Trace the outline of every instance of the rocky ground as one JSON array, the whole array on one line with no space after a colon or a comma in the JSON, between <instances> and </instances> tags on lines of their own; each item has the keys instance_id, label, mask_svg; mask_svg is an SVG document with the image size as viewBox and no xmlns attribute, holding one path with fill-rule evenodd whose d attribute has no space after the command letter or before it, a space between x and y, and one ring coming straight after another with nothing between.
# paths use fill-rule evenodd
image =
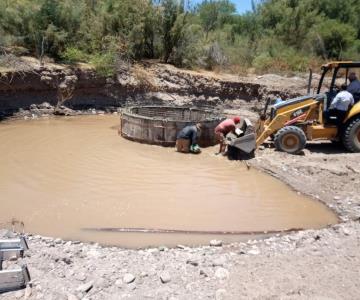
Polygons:
<instances>
[{"instance_id":1,"label":"rocky ground","mask_svg":"<svg viewBox=\"0 0 360 300\"><path fill-rule=\"evenodd\" d=\"M265 299L357 299L360 286L360 154L345 153L342 149L327 143L321 144L315 143L309 145L301 155L291 155L274 151L271 144L266 144L257 151L256 157L249 162L250 166L258 168L280 179L296 190L323 202L339 214L341 220L338 225L319 230L309 230L283 235L278 235L260 240L250 240L246 243L224 245L219 241L209 241L209 246L190 248L182 246L172 249L164 247L141 250L131 250L37 236L28 236L30 250L25 253L25 258L4 263L4 267L9 268L24 263L28 265L32 278L31 284L24 290L0 295L0 299L44 299L48 300L105 299ZM46 103L32 106L18 113L24 118L32 118L41 117L53 111L53 106ZM231 99L232 105L225 105L229 114L236 113L246 114L251 118L255 117L254 109L248 110L249 101ZM229 82L225 75L217 75L215 82ZM68 110L62 107L64 114L75 114L84 112ZM163 84L167 73L163 72L157 86ZM1 236L9 236L13 233L4 230L0 232ZM87 113L105 113L105 111L90 109ZM302 85L295 93L301 93L305 79L293 79L302 80ZM265 80L263 78L247 78L248 81ZM203 76L189 71L190 76ZM196 98L189 97L189 104ZM116 113L117 109L108 112ZM202 101L210 99L206 96Z\"/></svg>"}]
</instances>

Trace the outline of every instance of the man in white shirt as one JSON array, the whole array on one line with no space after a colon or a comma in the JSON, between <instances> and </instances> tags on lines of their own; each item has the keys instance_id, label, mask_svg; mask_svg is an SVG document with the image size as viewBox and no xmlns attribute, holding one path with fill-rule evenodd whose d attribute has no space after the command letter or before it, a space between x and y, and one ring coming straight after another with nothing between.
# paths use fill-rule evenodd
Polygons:
<instances>
[{"instance_id":1,"label":"man in white shirt","mask_svg":"<svg viewBox=\"0 0 360 300\"><path fill-rule=\"evenodd\" d=\"M336 96L331 103L329 109L327 113L327 117L329 121L330 122L338 125L342 124L342 122L345 118L350 106L354 105L354 99L353 95L349 92L347 90L347 86L348 85L344 84L341 86L341 90Z\"/></svg>"}]
</instances>

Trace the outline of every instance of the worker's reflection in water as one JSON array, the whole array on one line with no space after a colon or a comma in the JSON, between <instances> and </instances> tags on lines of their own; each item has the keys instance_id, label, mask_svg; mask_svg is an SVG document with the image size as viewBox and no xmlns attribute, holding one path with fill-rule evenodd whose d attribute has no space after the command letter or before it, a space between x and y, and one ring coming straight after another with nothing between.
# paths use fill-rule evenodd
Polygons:
<instances>
[{"instance_id":1,"label":"worker's reflection in water","mask_svg":"<svg viewBox=\"0 0 360 300\"><path fill-rule=\"evenodd\" d=\"M201 133L201 129L202 125L199 123L195 124L197 125L190 125L185 127L178 133L176 143L176 148L178 152L187 153L191 152L192 153L199 153L202 151L197 143L197 139L200 135Z\"/></svg>"}]
</instances>

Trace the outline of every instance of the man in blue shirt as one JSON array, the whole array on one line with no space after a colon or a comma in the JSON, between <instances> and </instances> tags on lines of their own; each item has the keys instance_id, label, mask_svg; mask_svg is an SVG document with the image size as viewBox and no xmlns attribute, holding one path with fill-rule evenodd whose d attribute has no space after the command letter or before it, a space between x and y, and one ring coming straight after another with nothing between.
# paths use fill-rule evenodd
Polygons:
<instances>
[{"instance_id":1,"label":"man in blue shirt","mask_svg":"<svg viewBox=\"0 0 360 300\"><path fill-rule=\"evenodd\" d=\"M188 153L189 151L195 153L199 153L200 149L197 143L197 138L200 134L201 130L201 124L199 123L195 125L190 125L185 127L178 133L176 143L176 147L178 152Z\"/></svg>"},{"instance_id":2,"label":"man in blue shirt","mask_svg":"<svg viewBox=\"0 0 360 300\"><path fill-rule=\"evenodd\" d=\"M360 82L357 78L356 74L353 72L351 73L350 73L348 78L350 82L350 83L347 88L347 91L351 93L353 95L355 103L359 101L360 99Z\"/></svg>"}]
</instances>

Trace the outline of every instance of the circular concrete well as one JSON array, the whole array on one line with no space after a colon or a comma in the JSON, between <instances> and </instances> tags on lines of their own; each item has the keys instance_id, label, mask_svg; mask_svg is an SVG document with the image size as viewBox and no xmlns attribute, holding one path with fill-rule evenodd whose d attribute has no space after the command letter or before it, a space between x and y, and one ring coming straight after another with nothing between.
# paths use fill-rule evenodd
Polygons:
<instances>
[{"instance_id":1,"label":"circular concrete well","mask_svg":"<svg viewBox=\"0 0 360 300\"><path fill-rule=\"evenodd\" d=\"M216 144L216 140L214 132L215 127L225 118L221 116L213 110L205 109L177 107L161 106L140 106L136 107L129 107L121 114L121 135L126 138L135 141L143 143L160 145L165 146L175 146L177 133L186 126L191 124L202 123L202 128L201 134L198 140L199 145L203 147L212 146Z\"/></svg>"}]
</instances>

